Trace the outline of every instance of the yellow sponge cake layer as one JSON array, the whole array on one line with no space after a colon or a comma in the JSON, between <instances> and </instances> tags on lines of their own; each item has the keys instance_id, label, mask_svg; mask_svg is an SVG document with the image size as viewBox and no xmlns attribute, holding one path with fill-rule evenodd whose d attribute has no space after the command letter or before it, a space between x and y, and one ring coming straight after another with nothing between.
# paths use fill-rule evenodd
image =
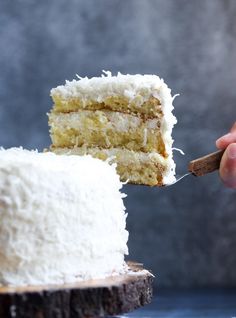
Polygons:
<instances>
[{"instance_id":1,"label":"yellow sponge cake layer","mask_svg":"<svg viewBox=\"0 0 236 318\"><path fill-rule=\"evenodd\" d=\"M80 97L75 97L65 98L55 91L52 91L52 98L54 102L54 112L61 112L65 113L69 112L73 112L84 109L89 110L109 110L126 113L136 114L140 114L144 117L149 118L158 117L162 117L162 112L160 102L157 98L151 97L140 105L140 103L137 103L138 99L137 97L135 100L130 101L127 97L121 96L111 96L107 97L101 102L94 100L88 100L87 99L85 103Z\"/></svg>"},{"instance_id":2,"label":"yellow sponge cake layer","mask_svg":"<svg viewBox=\"0 0 236 318\"><path fill-rule=\"evenodd\" d=\"M109 149L100 149L97 147L92 148L82 147L77 147L72 149L66 148L56 148L52 147L51 150L58 154L79 155L83 155L88 154L94 157L102 160L106 160L111 157L110 163L117 163L117 171L120 176L122 181L128 181L135 184L147 184L152 186L157 185L162 186L165 182L165 178L162 177L170 174L169 168L168 161L161 156L156 153L152 153L136 152L124 149L115 148Z\"/></svg>"},{"instance_id":3,"label":"yellow sponge cake layer","mask_svg":"<svg viewBox=\"0 0 236 318\"><path fill-rule=\"evenodd\" d=\"M66 147L81 146L85 144L92 147L96 146L104 148L118 147L125 148L130 150L148 152L156 151L163 156L166 156L165 147L160 131L160 120L157 118L144 120L140 117L122 113L109 111L91 111L86 110L70 113L51 113L49 116L50 130L52 142L55 147Z\"/></svg>"},{"instance_id":4,"label":"yellow sponge cake layer","mask_svg":"<svg viewBox=\"0 0 236 318\"><path fill-rule=\"evenodd\" d=\"M142 114L148 117L156 117L162 114L164 105L166 101L166 97L170 98L170 103L172 100L169 89L162 79L154 75L125 75L118 73L118 76L111 76L111 72L105 72L106 76L89 78L79 78L79 80L66 81L65 85L61 85L51 90L51 96L54 102L54 110L58 112L67 112L76 111L79 109L86 109L91 110L106 109L128 113Z\"/></svg>"}]
</instances>

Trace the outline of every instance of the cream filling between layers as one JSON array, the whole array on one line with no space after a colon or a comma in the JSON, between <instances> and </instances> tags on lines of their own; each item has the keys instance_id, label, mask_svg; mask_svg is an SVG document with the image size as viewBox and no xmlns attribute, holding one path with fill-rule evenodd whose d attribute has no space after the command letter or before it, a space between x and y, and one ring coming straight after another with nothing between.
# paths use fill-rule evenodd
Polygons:
<instances>
[{"instance_id":1,"label":"cream filling between layers","mask_svg":"<svg viewBox=\"0 0 236 318\"><path fill-rule=\"evenodd\" d=\"M62 113L53 113L53 112L49 114L49 123L53 125L60 125L60 127L65 128L69 127L72 128L83 128L85 126L91 129L102 128L107 125L109 129L110 128L119 131L124 132L130 130L137 129L144 124L146 129L155 129L160 128L161 121L157 118L149 119L145 120L138 116L136 116L119 112L107 111L99 110L95 111L85 110L79 110L78 112ZM93 124L93 126L90 125Z\"/></svg>"},{"instance_id":2,"label":"cream filling between layers","mask_svg":"<svg viewBox=\"0 0 236 318\"><path fill-rule=\"evenodd\" d=\"M54 146L59 147L66 147L81 146L85 144L92 147L97 146L106 148L117 147L122 147L132 150L148 152L151 151L156 151L165 157L165 148L160 131L161 120L156 118L143 120L143 118L128 114L110 111L101 111L79 110L81 111L70 113L53 113L49 114L49 123L51 127L50 132Z\"/></svg>"}]
</instances>

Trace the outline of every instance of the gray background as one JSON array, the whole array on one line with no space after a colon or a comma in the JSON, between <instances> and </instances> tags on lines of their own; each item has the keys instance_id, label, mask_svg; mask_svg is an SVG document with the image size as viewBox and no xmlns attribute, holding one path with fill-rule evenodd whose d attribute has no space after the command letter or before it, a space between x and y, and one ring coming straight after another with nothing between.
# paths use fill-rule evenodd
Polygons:
<instances>
[{"instance_id":1,"label":"gray background","mask_svg":"<svg viewBox=\"0 0 236 318\"><path fill-rule=\"evenodd\" d=\"M115 72L120 71L124 73L151 73L161 75L172 89L173 94L178 93L182 95L175 100L175 111L178 121L174 134L176 147L181 147L186 153L186 157L176 154L178 173L185 173L188 160L215 150L215 139L228 130L236 118L236 1L232 0L128 0L124 1L112 0L43 0L39 1L21 0L1 0L0 5L0 145L7 147L21 145L25 147L42 149L50 144L46 113L52 107L48 92L51 88L63 83L65 79L73 79L76 73L82 76L98 76L103 69ZM236 286L236 192L223 187L216 173L202 178L188 177L174 186L163 189L138 186L126 186L128 219L130 258L144 263L156 276L156 285L162 287L227 286Z\"/></svg>"}]
</instances>

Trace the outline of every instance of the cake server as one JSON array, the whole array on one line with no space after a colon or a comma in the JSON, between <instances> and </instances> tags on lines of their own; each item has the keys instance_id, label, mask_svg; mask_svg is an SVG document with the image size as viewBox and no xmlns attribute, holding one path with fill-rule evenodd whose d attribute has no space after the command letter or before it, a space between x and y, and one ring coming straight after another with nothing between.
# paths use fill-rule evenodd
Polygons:
<instances>
[{"instance_id":1,"label":"cake server","mask_svg":"<svg viewBox=\"0 0 236 318\"><path fill-rule=\"evenodd\" d=\"M181 176L176 176L176 181L172 183L167 185L168 186L172 185L176 183L185 177L189 175L193 175L199 177L199 176L203 176L214 171L219 169L220 165L221 159L225 150L221 150L214 152L193 160L189 162L188 166L188 170L189 172Z\"/></svg>"}]
</instances>

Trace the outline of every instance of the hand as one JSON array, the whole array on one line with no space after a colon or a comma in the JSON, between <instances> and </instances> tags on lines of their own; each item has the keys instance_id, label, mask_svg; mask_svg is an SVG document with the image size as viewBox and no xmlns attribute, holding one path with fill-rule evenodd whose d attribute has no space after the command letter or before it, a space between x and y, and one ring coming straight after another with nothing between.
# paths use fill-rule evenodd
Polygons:
<instances>
[{"instance_id":1,"label":"hand","mask_svg":"<svg viewBox=\"0 0 236 318\"><path fill-rule=\"evenodd\" d=\"M220 149L226 149L223 156L221 160L219 173L222 180L227 187L236 188L236 122L235 122L229 133L216 140L216 146Z\"/></svg>"}]
</instances>

